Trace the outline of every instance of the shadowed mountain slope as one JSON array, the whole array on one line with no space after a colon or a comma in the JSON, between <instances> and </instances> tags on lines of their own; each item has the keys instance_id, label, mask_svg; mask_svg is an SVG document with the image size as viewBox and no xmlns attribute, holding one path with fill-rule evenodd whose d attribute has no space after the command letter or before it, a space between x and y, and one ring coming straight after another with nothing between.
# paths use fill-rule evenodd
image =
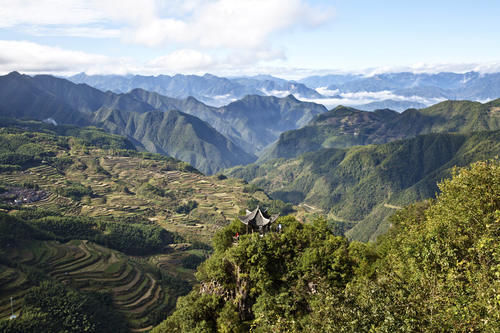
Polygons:
<instances>
[{"instance_id":1,"label":"shadowed mountain slope","mask_svg":"<svg viewBox=\"0 0 500 333\"><path fill-rule=\"evenodd\" d=\"M14 72L8 75L0 77L0 115L19 119L52 120L59 124L88 125L102 126L113 133L127 135L139 148L170 155L190 163L201 171L207 173L213 173L224 168L253 161L256 157L245 152L202 120L179 112L167 112L178 107L181 101L167 105L152 105L136 97L136 94L117 94L101 91L84 84L75 84L69 81L46 75L32 77ZM159 107L166 112L156 111Z\"/></svg>"}]
</instances>

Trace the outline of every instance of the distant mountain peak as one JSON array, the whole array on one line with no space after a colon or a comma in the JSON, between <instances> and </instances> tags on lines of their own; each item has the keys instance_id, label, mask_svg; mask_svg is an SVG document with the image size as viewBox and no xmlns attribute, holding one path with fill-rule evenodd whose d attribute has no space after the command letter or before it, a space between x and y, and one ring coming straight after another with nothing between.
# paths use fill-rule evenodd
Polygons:
<instances>
[{"instance_id":1,"label":"distant mountain peak","mask_svg":"<svg viewBox=\"0 0 500 333\"><path fill-rule=\"evenodd\" d=\"M13 77L21 77L24 75L16 71L13 71L11 72L6 76Z\"/></svg>"},{"instance_id":2,"label":"distant mountain peak","mask_svg":"<svg viewBox=\"0 0 500 333\"><path fill-rule=\"evenodd\" d=\"M199 101L199 100L192 96L188 96L186 99L187 102L190 102L203 103Z\"/></svg>"}]
</instances>

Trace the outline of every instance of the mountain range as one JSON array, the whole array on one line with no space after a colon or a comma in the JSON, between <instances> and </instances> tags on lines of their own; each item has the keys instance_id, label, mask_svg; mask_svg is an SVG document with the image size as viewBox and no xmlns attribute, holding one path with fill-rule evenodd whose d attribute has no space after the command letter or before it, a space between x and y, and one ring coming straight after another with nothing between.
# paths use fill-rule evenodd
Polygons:
<instances>
[{"instance_id":1,"label":"mountain range","mask_svg":"<svg viewBox=\"0 0 500 333\"><path fill-rule=\"evenodd\" d=\"M290 95L283 98L256 95L248 96L220 108L208 106L192 97L177 99L136 88L128 93L117 94L110 91L104 92L84 84L76 84L67 80L47 75L39 75L32 77L14 72L8 75L0 77L0 114L4 117L8 117L52 121L56 123L79 125L92 125L104 128L113 133L125 135L141 149L173 156L191 164L203 172L210 174L235 165L250 163L256 159L255 154L276 140L281 132L298 128L308 123L314 116L327 111L322 105L299 101Z\"/></svg>"},{"instance_id":2,"label":"mountain range","mask_svg":"<svg viewBox=\"0 0 500 333\"><path fill-rule=\"evenodd\" d=\"M389 108L400 112L412 107L420 108L434 104L444 100L468 100L485 102L500 97L500 73L485 74L476 72L458 73L444 72L435 74L401 72L371 75L351 74L342 74L307 77L299 80L286 80L267 75L259 75L251 77L242 77L226 78L208 74L202 76L177 74L173 76L163 75L153 76L131 75L88 75L81 73L67 78L76 83L85 83L104 91L109 90L116 93L126 93L133 89L138 88L176 98L186 98L191 96L207 104L218 107L249 95L254 95L284 97L292 93L298 100L311 101L323 104L329 108L339 105L353 106L365 110L374 110L380 108Z\"/></svg>"},{"instance_id":3,"label":"mountain range","mask_svg":"<svg viewBox=\"0 0 500 333\"><path fill-rule=\"evenodd\" d=\"M473 72L459 73L443 72L435 74L424 73L418 74L409 72L391 73L386 73L366 76L358 75L331 75L311 77L305 78L298 81L314 89L322 87L332 91L338 90L337 93L373 92L390 91L399 96L417 96L431 98L462 99L475 100L485 100L498 98L500 91L500 73L491 73L485 74L471 71Z\"/></svg>"},{"instance_id":4,"label":"mountain range","mask_svg":"<svg viewBox=\"0 0 500 333\"><path fill-rule=\"evenodd\" d=\"M276 78L269 76L245 77L229 79L208 74L202 76L177 74L173 76L163 75L153 76L131 75L124 76L114 75L88 75L81 73L67 78L76 83L84 83L104 91L109 90L116 93L126 93L135 88L139 88L175 98L182 98L193 97L212 106L222 106L248 95L255 95L284 97L291 94L305 98L321 98L320 94L300 83Z\"/></svg>"},{"instance_id":5,"label":"mountain range","mask_svg":"<svg viewBox=\"0 0 500 333\"><path fill-rule=\"evenodd\" d=\"M106 128L109 132L127 135L138 148L181 158L206 173L214 173L223 168L253 161L256 157L247 153L215 130L210 125L191 115L175 111L159 112L152 106L135 98L130 94L117 94L101 91L84 84L75 84L69 81L45 75L30 77L16 72L0 78L0 116L23 119L50 120L60 124L91 125Z\"/></svg>"},{"instance_id":6,"label":"mountain range","mask_svg":"<svg viewBox=\"0 0 500 333\"><path fill-rule=\"evenodd\" d=\"M67 124L96 126L115 134L124 135L138 148L175 157L191 164L203 172L211 174L239 165L247 165L227 170L228 175L240 177L268 191L274 198L318 208L328 213L333 220L343 224L351 238L363 240L372 239L387 230L386 218L396 206L433 196L436 190L434 184L442 177L448 176L452 165L465 165L475 160L495 157L500 150L498 132L490 132L500 130L500 99L485 103L466 101L447 101L422 109L409 109L401 113L388 109L381 109L370 112L340 105L329 111L320 104L302 102L291 95L281 98L272 96L250 95L221 107L209 106L192 97L178 99L137 88L125 93L102 92L85 84L76 84L67 80L45 75L31 77L14 72L0 78L0 115L6 117L35 119ZM257 160L259 154L258 164L249 164Z\"/></svg>"},{"instance_id":7,"label":"mountain range","mask_svg":"<svg viewBox=\"0 0 500 333\"><path fill-rule=\"evenodd\" d=\"M175 109L196 116L208 123L225 136L251 154L258 154L267 146L277 140L280 134L285 131L299 128L305 125L317 115L327 111L325 107L319 104L298 101L292 94L282 98L271 96L248 95L239 100L219 108L208 106L192 97L184 99L175 99L141 89L134 89L128 94L141 101L147 103L157 109Z\"/></svg>"}]
</instances>

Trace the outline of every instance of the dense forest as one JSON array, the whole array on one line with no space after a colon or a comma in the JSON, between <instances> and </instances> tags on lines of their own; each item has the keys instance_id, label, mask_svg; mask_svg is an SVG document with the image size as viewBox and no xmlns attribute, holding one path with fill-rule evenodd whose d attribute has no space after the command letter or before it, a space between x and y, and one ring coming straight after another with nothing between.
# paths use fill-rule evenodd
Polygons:
<instances>
[{"instance_id":1,"label":"dense forest","mask_svg":"<svg viewBox=\"0 0 500 333\"><path fill-rule=\"evenodd\" d=\"M258 234L247 234L239 221L235 221L216 235L213 240L214 254L199 267L197 274L199 285L186 296L178 299L176 311L153 332L347 332L470 332L474 331L493 332L500 330L500 303L498 298L500 263L498 240L500 233L500 161L493 160L486 162L477 162L469 167L454 170L452 179L443 180L439 185L440 193L436 198L411 205L401 210L391 218L392 225L387 234L372 243L349 242L346 238L334 235L325 220L320 218L306 224L300 223L292 217L285 217L278 220L283 226L282 233L270 233L260 238ZM237 243L232 240L237 231L241 236Z\"/></svg>"}]
</instances>

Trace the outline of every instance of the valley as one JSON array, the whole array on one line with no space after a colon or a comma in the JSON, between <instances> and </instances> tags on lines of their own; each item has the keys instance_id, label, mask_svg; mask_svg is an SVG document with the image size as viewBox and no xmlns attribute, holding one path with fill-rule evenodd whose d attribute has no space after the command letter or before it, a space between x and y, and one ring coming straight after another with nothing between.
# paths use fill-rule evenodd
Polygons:
<instances>
[{"instance_id":1,"label":"valley","mask_svg":"<svg viewBox=\"0 0 500 333\"><path fill-rule=\"evenodd\" d=\"M262 316L261 303L277 297L271 290L257 282L250 297L244 283L254 284L256 280L273 281L272 275L288 271L275 286L295 285L295 292L283 298L288 301L303 297L302 302L317 302L307 294L315 293L317 284L347 288L350 279L335 276L355 276L354 284L368 277L354 272L387 260L378 246L392 246L387 238L399 231L398 216L409 218L412 205L427 207L442 191L437 184L457 174L456 168L496 162L500 151L499 99L488 102L447 101L422 109L409 109L401 113L386 109L369 112L341 105L329 111L323 105L299 101L293 96L282 97L249 95L221 107L208 106L193 98L177 99L140 89L117 94L43 75L34 77L13 73L0 78L0 95L4 97L0 107L0 254L0 325L31 328L33 318L46 318L61 310L63 295L67 295L72 320L90 331L145 332L191 331L194 327L192 313L203 301L210 330L232 323L241 331L248 330L255 316ZM281 215L279 222L285 227L285 235L247 235L237 217L258 206ZM257 259L246 258L240 243L274 262L253 272ZM318 263L325 260L345 267L335 273ZM298 296L306 280L296 279L294 273L308 278L306 296ZM223 310L239 316L216 323ZM301 312L318 327L324 327L311 315L300 305ZM43 319L46 330L65 323ZM11 314L10 296L19 321L6 321ZM316 267L321 266L329 281L317 279ZM187 313L188 321L179 320L179 310ZM229 295L240 295L241 301L231 300ZM302 258L297 264L290 252ZM250 272L238 273L247 264ZM275 327L270 321L261 327Z\"/></svg>"},{"instance_id":2,"label":"valley","mask_svg":"<svg viewBox=\"0 0 500 333\"><path fill-rule=\"evenodd\" d=\"M0 4L0 333L428 333L500 333L500 31L500 1L397 1L259 0L184 0L104 1L8 0Z\"/></svg>"}]
</instances>

